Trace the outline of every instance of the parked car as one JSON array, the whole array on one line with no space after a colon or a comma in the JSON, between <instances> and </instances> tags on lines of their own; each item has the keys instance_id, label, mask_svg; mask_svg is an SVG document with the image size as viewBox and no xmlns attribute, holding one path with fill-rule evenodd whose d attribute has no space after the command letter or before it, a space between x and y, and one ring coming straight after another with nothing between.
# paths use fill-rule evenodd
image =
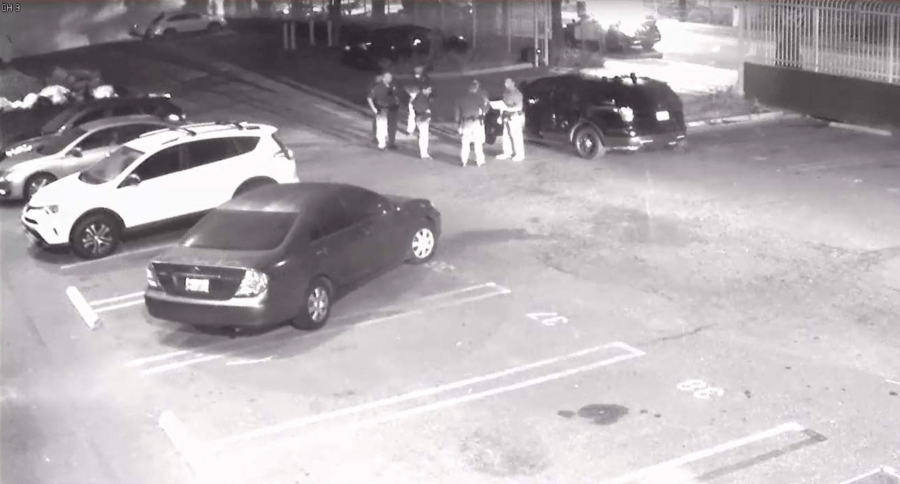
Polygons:
<instances>
[{"instance_id":1,"label":"parked car","mask_svg":"<svg viewBox=\"0 0 900 484\"><path fill-rule=\"evenodd\" d=\"M325 325L331 313L332 303L347 289L404 262L422 264L434 256L441 231L441 215L429 200L379 194L357 186L329 183L298 183L259 188L222 205L208 214L189 231L175 248L157 258L148 266L145 302L150 314L161 319L195 326L237 328L261 328L288 322L300 329L315 330Z\"/></svg>"},{"instance_id":2,"label":"parked car","mask_svg":"<svg viewBox=\"0 0 900 484\"><path fill-rule=\"evenodd\" d=\"M175 126L173 122L147 115L136 115L108 118L86 123L81 126L33 139L30 143L27 150L15 151L0 166L0 200L29 200L43 187L59 179L88 168L114 149L148 132Z\"/></svg>"},{"instance_id":3,"label":"parked car","mask_svg":"<svg viewBox=\"0 0 900 484\"><path fill-rule=\"evenodd\" d=\"M640 48L646 51L650 51L657 43L661 41L661 34L658 28L656 19L652 16L648 15L642 19L634 19L618 20L610 23L607 30L606 43L607 50L612 52L623 51L634 48Z\"/></svg>"},{"instance_id":4,"label":"parked car","mask_svg":"<svg viewBox=\"0 0 900 484\"><path fill-rule=\"evenodd\" d=\"M468 48L467 42L463 36L446 36L431 29L414 25L383 26L351 33L345 46L342 58L343 62L359 69L370 69L377 68L384 62L396 62L416 56L428 56L432 51L432 42L437 41L441 43L440 47L446 51L465 52Z\"/></svg>"},{"instance_id":5,"label":"parked car","mask_svg":"<svg viewBox=\"0 0 900 484\"><path fill-rule=\"evenodd\" d=\"M710 5L703 5L698 3L697 0L686 0L685 20L689 22L700 23L710 23L714 20L715 16L714 12ZM681 9L678 1L671 1L658 5L657 10L658 14L664 18L679 18L681 15Z\"/></svg>"},{"instance_id":6,"label":"parked car","mask_svg":"<svg viewBox=\"0 0 900 484\"><path fill-rule=\"evenodd\" d=\"M115 97L70 103L63 106L49 106L26 110L0 113L0 124L3 128L0 132L0 150L0 168L4 159L12 153L27 151L33 147L32 139L77 127L89 122L111 117L147 114L163 119L179 123L187 118L179 106L172 101L170 94L156 93L142 96Z\"/></svg>"},{"instance_id":7,"label":"parked car","mask_svg":"<svg viewBox=\"0 0 900 484\"><path fill-rule=\"evenodd\" d=\"M21 219L28 236L39 246L69 246L74 253L83 259L97 259L113 254L125 231L204 213L253 188L268 184L297 182L298 178L292 152L275 136L277 129L270 125L222 122L187 125L148 133L116 149L88 169L61 179L39 190L24 209Z\"/></svg>"},{"instance_id":8,"label":"parked car","mask_svg":"<svg viewBox=\"0 0 900 484\"><path fill-rule=\"evenodd\" d=\"M224 17L200 12L186 11L174 11L161 13L151 21L149 25L145 27L135 23L128 34L132 36L150 39L172 36L179 33L200 32L206 31L213 32L219 31L227 25Z\"/></svg>"},{"instance_id":9,"label":"parked car","mask_svg":"<svg viewBox=\"0 0 900 484\"><path fill-rule=\"evenodd\" d=\"M525 99L526 134L528 138L574 147L579 156L590 159L614 150L632 151L651 146L675 146L687 137L682 104L677 94L666 83L635 75L610 78L589 76L584 73L540 78L531 82L522 82L520 88ZM486 117L487 138L490 143L501 135L502 127L497 121L499 113L492 109Z\"/></svg>"}]
</instances>

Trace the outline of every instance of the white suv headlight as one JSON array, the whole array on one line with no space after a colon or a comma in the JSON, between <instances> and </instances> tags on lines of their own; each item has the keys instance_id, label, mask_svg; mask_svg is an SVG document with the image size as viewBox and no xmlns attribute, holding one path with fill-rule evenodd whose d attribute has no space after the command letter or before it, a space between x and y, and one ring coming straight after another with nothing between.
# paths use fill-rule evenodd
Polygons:
<instances>
[{"instance_id":1,"label":"white suv headlight","mask_svg":"<svg viewBox=\"0 0 900 484\"><path fill-rule=\"evenodd\" d=\"M244 276L235 295L237 297L255 297L265 292L268 287L268 278L266 274L260 271L253 269L246 269Z\"/></svg>"},{"instance_id":2,"label":"white suv headlight","mask_svg":"<svg viewBox=\"0 0 900 484\"><path fill-rule=\"evenodd\" d=\"M29 143L24 143L26 144L19 145L13 148L8 150L5 152L7 157L11 157L23 153L28 152L33 150L33 145Z\"/></svg>"},{"instance_id":3,"label":"white suv headlight","mask_svg":"<svg viewBox=\"0 0 900 484\"><path fill-rule=\"evenodd\" d=\"M50 206L45 206L40 208L47 214L50 215L55 214L59 212L59 206L57 205L48 205Z\"/></svg>"},{"instance_id":4,"label":"white suv headlight","mask_svg":"<svg viewBox=\"0 0 900 484\"><path fill-rule=\"evenodd\" d=\"M632 109L627 107L623 107L618 109L619 114L626 123L631 123L634 119L634 113Z\"/></svg>"}]
</instances>

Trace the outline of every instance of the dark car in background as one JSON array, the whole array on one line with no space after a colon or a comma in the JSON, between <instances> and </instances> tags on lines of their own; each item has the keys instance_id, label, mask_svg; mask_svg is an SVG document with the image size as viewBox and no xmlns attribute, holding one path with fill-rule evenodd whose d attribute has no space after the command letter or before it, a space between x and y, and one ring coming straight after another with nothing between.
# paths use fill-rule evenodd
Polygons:
<instances>
[{"instance_id":1,"label":"dark car in background","mask_svg":"<svg viewBox=\"0 0 900 484\"><path fill-rule=\"evenodd\" d=\"M182 109L172 101L168 94L150 94L143 96L131 96L96 99L57 106L42 107L33 109L0 113L0 144L0 162L9 155L19 153L29 145L32 139L66 130L89 122L112 117L138 115L151 115L168 121L177 122L184 121L186 117Z\"/></svg>"},{"instance_id":2,"label":"dark car in background","mask_svg":"<svg viewBox=\"0 0 900 484\"><path fill-rule=\"evenodd\" d=\"M638 48L648 51L652 50L656 44L660 42L662 38L655 17L649 15L639 19L616 20L608 25L606 37L606 47L608 51L615 52L625 51L631 49Z\"/></svg>"},{"instance_id":3,"label":"dark car in background","mask_svg":"<svg viewBox=\"0 0 900 484\"><path fill-rule=\"evenodd\" d=\"M464 52L468 50L468 43L463 36L455 35L447 36L435 30L415 25L392 25L359 30L348 32L348 40L345 45L342 58L343 62L359 69L375 69L385 62L393 63L419 56L428 57L433 51L434 46L447 52ZM439 46L432 45L439 42Z\"/></svg>"},{"instance_id":4,"label":"dark car in background","mask_svg":"<svg viewBox=\"0 0 900 484\"><path fill-rule=\"evenodd\" d=\"M295 183L262 187L251 191L213 210L188 232L177 246L153 261L147 269L148 287L145 292L145 302L150 314L161 319L194 326L243 329L262 328L290 321L296 328L314 330L324 326L330 314L333 301L347 289L404 262L425 263L434 256L441 229L441 216L428 200L379 194L361 187L331 183Z\"/></svg>"},{"instance_id":5,"label":"dark car in background","mask_svg":"<svg viewBox=\"0 0 900 484\"><path fill-rule=\"evenodd\" d=\"M682 102L678 96L666 83L634 75L610 78L590 76L585 74L569 74L542 78L519 85L525 100L526 138L574 147L579 156L588 159L603 155L609 151L632 151L651 146L675 146L687 137ZM499 113L492 109L486 118L487 136L489 142L499 136L502 130L498 120Z\"/></svg>"}]
</instances>

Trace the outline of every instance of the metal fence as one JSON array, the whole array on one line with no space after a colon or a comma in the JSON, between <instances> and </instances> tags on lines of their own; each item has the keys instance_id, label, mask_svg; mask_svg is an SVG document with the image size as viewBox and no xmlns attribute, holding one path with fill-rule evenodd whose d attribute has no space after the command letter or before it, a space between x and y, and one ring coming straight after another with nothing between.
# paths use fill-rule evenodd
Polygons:
<instances>
[{"instance_id":1,"label":"metal fence","mask_svg":"<svg viewBox=\"0 0 900 484\"><path fill-rule=\"evenodd\" d=\"M742 0L740 5L739 36L742 52L748 61L889 83L900 83L900 3L892 1L854 0Z\"/></svg>"}]
</instances>

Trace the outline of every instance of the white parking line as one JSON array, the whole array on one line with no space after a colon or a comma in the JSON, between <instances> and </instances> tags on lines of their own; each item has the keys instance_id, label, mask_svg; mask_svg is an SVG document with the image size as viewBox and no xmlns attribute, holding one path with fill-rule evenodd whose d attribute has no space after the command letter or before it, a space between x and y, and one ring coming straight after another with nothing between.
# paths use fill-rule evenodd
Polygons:
<instances>
[{"instance_id":1,"label":"white parking line","mask_svg":"<svg viewBox=\"0 0 900 484\"><path fill-rule=\"evenodd\" d=\"M457 306L503 295L509 294L512 290L495 285L496 292L451 301L424 309L407 311L350 325L346 327L342 326L321 330L308 335L308 337L319 337L338 332L342 332L375 325L394 320L446 308ZM190 366L220 359L257 349L270 345L280 345L284 343L284 338L276 341L268 341L221 353L206 355L191 359L145 369L141 372L142 376L154 375L184 368ZM275 354L270 356L274 358Z\"/></svg>"},{"instance_id":2,"label":"white parking line","mask_svg":"<svg viewBox=\"0 0 900 484\"><path fill-rule=\"evenodd\" d=\"M890 380L892 379L886 379L885 381L888 383L896 385L900 385L900 381Z\"/></svg>"},{"instance_id":3,"label":"white parking line","mask_svg":"<svg viewBox=\"0 0 900 484\"><path fill-rule=\"evenodd\" d=\"M440 394L453 390L468 387L543 367L582 357L614 347L622 348L617 342L585 349L562 356L550 358L492 373L434 387L415 391L338 410L321 414L292 420L271 426L239 434L216 441L214 445L221 447L274 435L287 431L299 429L311 425L367 411ZM511 385L499 387L483 392L472 394L406 410L385 418L394 419L413 413L423 412L446 407L554 380L604 366L641 356L630 350L628 355L621 355L568 370L547 375ZM368 423L381 422L373 420Z\"/></svg>"},{"instance_id":4,"label":"white parking line","mask_svg":"<svg viewBox=\"0 0 900 484\"><path fill-rule=\"evenodd\" d=\"M144 303L144 299L142 297L141 299L118 304L96 309L95 311L98 313L102 313L114 310L121 309L134 306L139 305Z\"/></svg>"},{"instance_id":5,"label":"white parking line","mask_svg":"<svg viewBox=\"0 0 900 484\"><path fill-rule=\"evenodd\" d=\"M672 470L688 464L761 441L769 439L788 432L802 432L806 428L795 422L790 422L768 430L756 433L746 437L730 441L711 448L699 451L658 464L640 469L611 480L602 481L602 484L625 484L632 483L640 479L664 470Z\"/></svg>"},{"instance_id":6,"label":"white parking line","mask_svg":"<svg viewBox=\"0 0 900 484\"><path fill-rule=\"evenodd\" d=\"M70 286L66 289L66 293L71 302L85 323L91 330L95 330L99 325L99 317L87 302L79 290L75 286Z\"/></svg>"},{"instance_id":7,"label":"white parking line","mask_svg":"<svg viewBox=\"0 0 900 484\"><path fill-rule=\"evenodd\" d=\"M843 169L858 168L878 164L878 161L868 160L859 160L861 161L849 162L817 163L807 163L787 166L790 169L801 172L809 172L836 169Z\"/></svg>"},{"instance_id":8,"label":"white parking line","mask_svg":"<svg viewBox=\"0 0 900 484\"><path fill-rule=\"evenodd\" d=\"M93 301L89 303L93 307L100 306L105 304L133 298L143 296L143 291L134 293Z\"/></svg>"},{"instance_id":9,"label":"white parking line","mask_svg":"<svg viewBox=\"0 0 900 484\"><path fill-rule=\"evenodd\" d=\"M158 246L147 247L126 252L122 252L111 255L101 259L91 260L85 261L59 266L60 269L65 270L86 266L92 264L102 263L114 259L147 252L162 250L174 246L175 244L170 243Z\"/></svg>"},{"instance_id":10,"label":"white parking line","mask_svg":"<svg viewBox=\"0 0 900 484\"><path fill-rule=\"evenodd\" d=\"M842 482L839 484L852 484L876 475L881 474L886 474L896 478L900 478L900 474L897 473L893 468L885 466L879 468L866 473L851 479Z\"/></svg>"},{"instance_id":11,"label":"white parking line","mask_svg":"<svg viewBox=\"0 0 900 484\"><path fill-rule=\"evenodd\" d=\"M139 358L125 363L125 367L142 366L149 363L153 363L174 358L195 352L212 350L224 347L238 346L243 342L229 341L225 341L199 347L189 350L177 350L147 357ZM415 299L413 302L417 302L428 301L471 292L489 287L496 288L500 286L490 281L489 283L481 284L444 292L437 293ZM339 316L332 319L332 322L358 318L372 313L358 313ZM386 306L378 310L381 312L396 310L402 310L402 307L398 305Z\"/></svg>"}]
</instances>

